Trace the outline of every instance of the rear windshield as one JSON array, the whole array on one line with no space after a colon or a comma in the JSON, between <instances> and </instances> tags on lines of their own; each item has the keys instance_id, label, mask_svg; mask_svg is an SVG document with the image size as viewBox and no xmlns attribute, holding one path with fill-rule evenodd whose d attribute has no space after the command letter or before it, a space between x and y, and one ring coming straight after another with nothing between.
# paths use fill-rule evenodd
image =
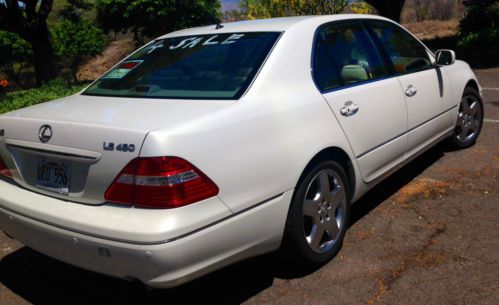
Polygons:
<instances>
[{"instance_id":1,"label":"rear windshield","mask_svg":"<svg viewBox=\"0 0 499 305\"><path fill-rule=\"evenodd\" d=\"M83 94L87 95L125 97L162 98L183 99L238 99L246 90L281 33L269 32L235 33L212 35L189 36L161 39L152 42L126 59L90 86Z\"/></svg>"}]
</instances>

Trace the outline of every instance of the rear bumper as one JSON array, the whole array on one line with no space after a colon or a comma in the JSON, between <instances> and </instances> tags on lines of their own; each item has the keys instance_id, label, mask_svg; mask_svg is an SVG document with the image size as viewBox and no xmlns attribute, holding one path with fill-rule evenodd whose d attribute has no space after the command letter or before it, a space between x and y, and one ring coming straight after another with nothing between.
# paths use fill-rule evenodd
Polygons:
<instances>
[{"instance_id":1,"label":"rear bumper","mask_svg":"<svg viewBox=\"0 0 499 305\"><path fill-rule=\"evenodd\" d=\"M149 286L163 288L176 286L241 259L278 249L280 244L292 191L289 191L279 196L248 210L176 239L154 244L136 244L127 242L110 240L103 237L97 237L42 222L16 212L11 209L0 206L0 226L5 232L29 247L54 258L79 267L119 278L137 279ZM0 205L4 205L3 195L0 195Z\"/></svg>"},{"instance_id":2,"label":"rear bumper","mask_svg":"<svg viewBox=\"0 0 499 305\"><path fill-rule=\"evenodd\" d=\"M126 206L98 205L85 205L59 199L35 193L0 179L0 207L13 212L41 222L71 231L80 232L91 236L134 244L157 244L174 239L211 224L224 218L233 214L218 197L213 197L197 203L175 209L143 209Z\"/></svg>"}]
</instances>

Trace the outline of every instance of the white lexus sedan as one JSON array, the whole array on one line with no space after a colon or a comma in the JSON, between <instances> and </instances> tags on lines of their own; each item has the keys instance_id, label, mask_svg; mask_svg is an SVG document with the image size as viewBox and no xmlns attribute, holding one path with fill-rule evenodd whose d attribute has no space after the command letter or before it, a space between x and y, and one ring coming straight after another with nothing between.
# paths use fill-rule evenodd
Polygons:
<instances>
[{"instance_id":1,"label":"white lexus sedan","mask_svg":"<svg viewBox=\"0 0 499 305\"><path fill-rule=\"evenodd\" d=\"M33 249L70 264L112 276L141 282L150 287L172 287L242 259L277 250L289 261L309 265L323 265L339 251L348 226L350 205L384 178L444 138L461 148L471 146L479 136L484 116L479 83L467 63L456 61L454 52L445 49L434 53L398 24L383 18L363 15L338 15L272 19L232 23L183 30L160 37L132 54L80 93L69 97L0 115L0 226L5 233Z\"/></svg>"}]
</instances>

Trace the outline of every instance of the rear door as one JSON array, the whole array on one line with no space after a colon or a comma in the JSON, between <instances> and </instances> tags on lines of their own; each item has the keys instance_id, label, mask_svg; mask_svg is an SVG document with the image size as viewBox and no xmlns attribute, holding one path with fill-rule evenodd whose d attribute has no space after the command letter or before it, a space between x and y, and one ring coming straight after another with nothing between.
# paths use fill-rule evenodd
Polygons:
<instances>
[{"instance_id":1,"label":"rear door","mask_svg":"<svg viewBox=\"0 0 499 305\"><path fill-rule=\"evenodd\" d=\"M401 89L404 93L407 105L408 115L408 137L407 158L416 153L423 147L432 142L439 136L444 133L452 126L452 122L449 111L452 107L450 97L450 83L444 71L434 65L426 47L406 31L397 25L390 22L379 20L365 21L371 31L373 38L385 50L385 55L391 62L397 74L400 82Z\"/></svg>"},{"instance_id":2,"label":"rear door","mask_svg":"<svg viewBox=\"0 0 499 305\"><path fill-rule=\"evenodd\" d=\"M402 162L407 143L406 133L407 129L407 110L402 91L398 80L388 68L387 64L370 39L368 33L360 22L327 23L317 31L314 49L313 69L314 79L348 138L352 149L357 159L363 177L366 182L372 181L393 167Z\"/></svg>"}]
</instances>

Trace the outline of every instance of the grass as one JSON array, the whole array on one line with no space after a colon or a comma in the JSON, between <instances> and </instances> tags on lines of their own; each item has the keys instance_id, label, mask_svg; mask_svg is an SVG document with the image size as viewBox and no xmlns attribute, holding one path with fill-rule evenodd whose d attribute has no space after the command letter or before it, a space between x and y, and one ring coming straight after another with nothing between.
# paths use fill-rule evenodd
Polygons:
<instances>
[{"instance_id":1,"label":"grass","mask_svg":"<svg viewBox=\"0 0 499 305\"><path fill-rule=\"evenodd\" d=\"M78 92L84 88L85 84L78 84L72 85L61 79L56 79L46 84L39 88L18 91L0 95L0 113L3 113L34 105L66 96L71 95Z\"/></svg>"},{"instance_id":2,"label":"grass","mask_svg":"<svg viewBox=\"0 0 499 305\"><path fill-rule=\"evenodd\" d=\"M407 23L402 25L406 28L417 37L423 40L439 38L453 36L457 35L459 30L459 20L449 20L445 21L435 20L426 20L421 22Z\"/></svg>"}]
</instances>

